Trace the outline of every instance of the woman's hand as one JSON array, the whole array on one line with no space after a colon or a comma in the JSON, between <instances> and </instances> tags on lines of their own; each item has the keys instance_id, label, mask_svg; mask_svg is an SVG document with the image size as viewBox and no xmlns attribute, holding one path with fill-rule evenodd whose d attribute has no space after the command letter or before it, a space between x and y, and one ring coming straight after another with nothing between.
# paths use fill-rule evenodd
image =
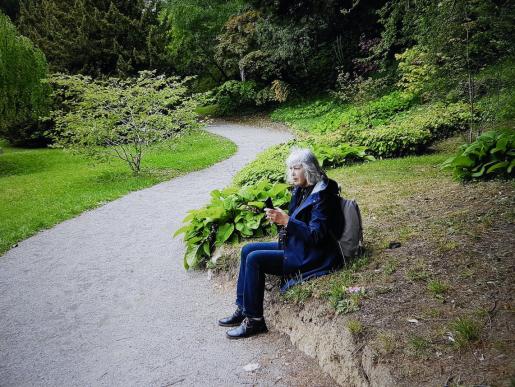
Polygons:
<instances>
[{"instance_id":1,"label":"woman's hand","mask_svg":"<svg viewBox=\"0 0 515 387\"><path fill-rule=\"evenodd\" d=\"M289 218L289 217L282 209L278 208L271 209L267 208L265 208L266 216L269 221L276 224L285 226L288 224Z\"/></svg>"}]
</instances>

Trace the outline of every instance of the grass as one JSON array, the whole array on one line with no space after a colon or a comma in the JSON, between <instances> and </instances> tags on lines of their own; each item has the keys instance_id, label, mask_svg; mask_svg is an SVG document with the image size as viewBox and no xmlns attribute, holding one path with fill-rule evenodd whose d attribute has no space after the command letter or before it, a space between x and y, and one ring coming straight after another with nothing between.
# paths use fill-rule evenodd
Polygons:
<instances>
[{"instance_id":1,"label":"grass","mask_svg":"<svg viewBox=\"0 0 515 387\"><path fill-rule=\"evenodd\" d=\"M0 219L0 254L8 250L11 246L41 230L77 215L85 210L96 207L133 191L145 188L188 172L204 168L235 153L236 145L228 140L204 131L196 131L181 136L172 142L164 143L149 149L142 162L143 172L135 177L123 162L116 160L109 163L95 164L87 158L56 149L25 149L9 147L5 143L1 144L3 151L0 155Z\"/></svg>"},{"instance_id":2,"label":"grass","mask_svg":"<svg viewBox=\"0 0 515 387\"><path fill-rule=\"evenodd\" d=\"M308 299L312 296L313 286L313 282L307 282L291 287L284 293L283 298L287 301L292 302L296 304L302 304Z\"/></svg>"},{"instance_id":3,"label":"grass","mask_svg":"<svg viewBox=\"0 0 515 387\"><path fill-rule=\"evenodd\" d=\"M411 352L416 356L422 356L427 355L431 345L430 341L423 337L422 336L414 335L409 338L408 342L408 346Z\"/></svg>"},{"instance_id":4,"label":"grass","mask_svg":"<svg viewBox=\"0 0 515 387\"><path fill-rule=\"evenodd\" d=\"M346 324L349 331L352 335L356 337L362 334L364 330L363 324L358 320L356 319L349 319Z\"/></svg>"},{"instance_id":5,"label":"grass","mask_svg":"<svg viewBox=\"0 0 515 387\"><path fill-rule=\"evenodd\" d=\"M438 280L430 280L427 285L427 287L430 293L434 296L438 298L439 297L443 297L443 296L449 289L449 285L446 283L442 281Z\"/></svg>"},{"instance_id":6,"label":"grass","mask_svg":"<svg viewBox=\"0 0 515 387\"><path fill-rule=\"evenodd\" d=\"M454 334L455 342L456 346L460 348L464 347L471 343L478 341L480 337L482 328L480 323L476 320L469 317L459 317L451 323L451 328Z\"/></svg>"}]
</instances>

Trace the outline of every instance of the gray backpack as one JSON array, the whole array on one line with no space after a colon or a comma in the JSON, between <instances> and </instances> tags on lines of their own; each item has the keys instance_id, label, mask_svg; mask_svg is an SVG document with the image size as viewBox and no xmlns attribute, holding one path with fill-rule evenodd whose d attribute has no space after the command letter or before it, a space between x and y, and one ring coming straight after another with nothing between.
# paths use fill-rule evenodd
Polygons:
<instances>
[{"instance_id":1,"label":"gray backpack","mask_svg":"<svg viewBox=\"0 0 515 387\"><path fill-rule=\"evenodd\" d=\"M335 237L344 264L347 264L347 258L351 258L363 253L363 234L362 221L359 207L356 201L343 198L339 195L339 201L344 225L342 234L338 237Z\"/></svg>"}]
</instances>

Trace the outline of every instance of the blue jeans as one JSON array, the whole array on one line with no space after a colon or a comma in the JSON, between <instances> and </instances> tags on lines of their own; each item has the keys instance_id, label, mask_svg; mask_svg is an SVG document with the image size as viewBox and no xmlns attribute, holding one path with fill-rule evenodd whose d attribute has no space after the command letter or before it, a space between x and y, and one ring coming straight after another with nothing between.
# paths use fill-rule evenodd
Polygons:
<instances>
[{"instance_id":1,"label":"blue jeans","mask_svg":"<svg viewBox=\"0 0 515 387\"><path fill-rule=\"evenodd\" d=\"M236 304L243 309L244 314L249 317L253 317L257 318L263 316L263 304L265 285L265 274L283 275L283 268L284 250L279 250L278 242L258 242L256 243L250 243L244 246L241 251L241 257L240 268L237 285L237 293Z\"/></svg>"}]
</instances>

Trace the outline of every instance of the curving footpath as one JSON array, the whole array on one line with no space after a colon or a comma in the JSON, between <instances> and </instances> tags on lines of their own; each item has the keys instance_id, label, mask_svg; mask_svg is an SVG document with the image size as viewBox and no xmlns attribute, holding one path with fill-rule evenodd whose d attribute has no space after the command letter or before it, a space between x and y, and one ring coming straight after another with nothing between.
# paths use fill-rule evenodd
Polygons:
<instances>
[{"instance_id":1,"label":"curving footpath","mask_svg":"<svg viewBox=\"0 0 515 387\"><path fill-rule=\"evenodd\" d=\"M182 265L184 246L181 238L170 238L188 211L208 202L210 190L227 186L235 173L261 150L291 138L288 132L236 125L216 125L209 128L211 132L227 137L239 145L236 155L209 168L136 192L46 230L24 241L0 258L0 386L171 386L302 385L309 386L334 384L311 360L292 347L286 337L274 332L244 340L232 341L225 338L225 329L216 325L217 318L233 312L233 295L216 293L204 272L185 272ZM242 368L249 363L257 363L261 367L251 373Z\"/></svg>"}]
</instances>

